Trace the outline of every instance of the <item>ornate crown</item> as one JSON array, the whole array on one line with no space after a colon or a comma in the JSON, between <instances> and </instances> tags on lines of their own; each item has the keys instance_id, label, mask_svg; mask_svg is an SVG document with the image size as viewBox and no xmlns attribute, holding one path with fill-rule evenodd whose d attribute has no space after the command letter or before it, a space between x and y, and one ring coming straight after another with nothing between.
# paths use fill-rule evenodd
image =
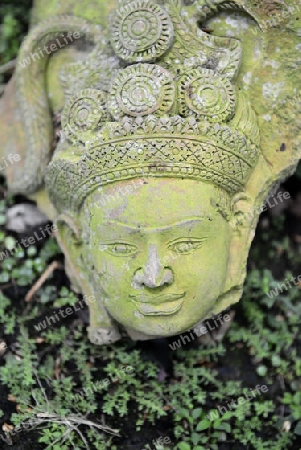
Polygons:
<instances>
[{"instance_id":1,"label":"ornate crown","mask_svg":"<svg viewBox=\"0 0 301 450\"><path fill-rule=\"evenodd\" d=\"M243 190L258 159L259 147L259 133L255 114L244 94L235 87L232 82L239 69L240 55L240 43L234 39L214 37L197 28L196 24L186 14L180 0L167 0L163 7L152 0L123 0L110 17L108 43L100 42L87 61L67 65L60 74L68 102L62 114L63 136L47 172L46 183L51 200L59 210L79 207L86 196L99 186L118 181L142 176L188 178L210 181L223 188L231 194Z\"/></svg>"}]
</instances>

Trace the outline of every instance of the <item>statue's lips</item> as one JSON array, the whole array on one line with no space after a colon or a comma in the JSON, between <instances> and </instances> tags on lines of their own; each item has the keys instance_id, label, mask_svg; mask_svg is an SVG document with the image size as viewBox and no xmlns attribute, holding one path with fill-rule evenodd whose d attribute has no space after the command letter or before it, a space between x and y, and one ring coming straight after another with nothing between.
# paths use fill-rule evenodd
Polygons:
<instances>
[{"instance_id":1,"label":"statue's lips","mask_svg":"<svg viewBox=\"0 0 301 450\"><path fill-rule=\"evenodd\" d=\"M183 297L185 296L186 292L179 294L165 294L157 296L151 295L146 295L145 293L136 295L130 295L131 300L134 302L139 312L144 315L170 315L174 314L179 311L182 306L183 302Z\"/></svg>"}]
</instances>

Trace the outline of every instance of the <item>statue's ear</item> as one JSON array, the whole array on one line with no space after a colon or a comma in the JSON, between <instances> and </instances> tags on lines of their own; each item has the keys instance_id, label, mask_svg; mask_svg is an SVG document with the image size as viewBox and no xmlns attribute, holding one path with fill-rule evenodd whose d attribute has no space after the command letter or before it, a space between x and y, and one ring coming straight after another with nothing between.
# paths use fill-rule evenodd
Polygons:
<instances>
[{"instance_id":1,"label":"statue's ear","mask_svg":"<svg viewBox=\"0 0 301 450\"><path fill-rule=\"evenodd\" d=\"M82 231L75 218L68 214L61 214L55 221L57 228L56 236L59 244L65 255L65 264L66 272L71 282L73 289L79 293L82 293L86 299L90 299L88 304L90 315L90 325L88 330L90 341L98 345L110 344L120 339L121 337L118 327L112 320L104 307L100 292L100 290L95 291L91 281L92 275L83 262L82 255L83 250Z\"/></svg>"},{"instance_id":2,"label":"statue's ear","mask_svg":"<svg viewBox=\"0 0 301 450\"><path fill-rule=\"evenodd\" d=\"M83 291L79 283L81 272L81 262L82 242L81 231L80 227L72 216L67 214L62 214L54 221L57 227L56 238L66 258L65 264L66 272L71 281L72 287L75 291L79 292Z\"/></svg>"},{"instance_id":3,"label":"statue's ear","mask_svg":"<svg viewBox=\"0 0 301 450\"><path fill-rule=\"evenodd\" d=\"M229 222L231 229L231 239L229 253L227 279L224 294L219 298L214 310L214 314L218 313L226 308L231 304L238 302L241 297L244 282L246 274L246 264L251 243L254 236L254 232L258 218L258 212L250 196L245 193L239 193L232 198L232 214Z\"/></svg>"}]
</instances>

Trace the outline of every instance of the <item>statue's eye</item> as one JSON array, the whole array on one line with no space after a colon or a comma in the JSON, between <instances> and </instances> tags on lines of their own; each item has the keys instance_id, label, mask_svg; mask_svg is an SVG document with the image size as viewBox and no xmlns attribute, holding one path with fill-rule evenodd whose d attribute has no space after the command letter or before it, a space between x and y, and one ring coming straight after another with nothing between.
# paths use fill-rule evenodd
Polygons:
<instances>
[{"instance_id":1,"label":"statue's eye","mask_svg":"<svg viewBox=\"0 0 301 450\"><path fill-rule=\"evenodd\" d=\"M128 256L132 255L136 253L138 249L136 246L129 244L121 242L120 243L116 243L101 245L101 249L106 251L111 254L117 256Z\"/></svg>"},{"instance_id":2,"label":"statue's eye","mask_svg":"<svg viewBox=\"0 0 301 450\"><path fill-rule=\"evenodd\" d=\"M168 248L177 253L182 254L187 254L201 247L206 239L182 239L169 244Z\"/></svg>"}]
</instances>

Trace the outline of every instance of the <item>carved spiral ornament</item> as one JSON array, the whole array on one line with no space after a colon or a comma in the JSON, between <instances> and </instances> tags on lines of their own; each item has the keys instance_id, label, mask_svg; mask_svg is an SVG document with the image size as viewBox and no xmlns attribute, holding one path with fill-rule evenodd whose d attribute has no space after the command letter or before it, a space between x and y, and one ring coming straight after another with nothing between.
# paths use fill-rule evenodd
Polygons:
<instances>
[{"instance_id":1,"label":"carved spiral ornament","mask_svg":"<svg viewBox=\"0 0 301 450\"><path fill-rule=\"evenodd\" d=\"M62 116L62 127L68 138L75 141L84 139L85 133L87 131L95 131L101 128L101 125L110 120L110 116L107 111L105 106L106 104L106 94L102 91L91 89L87 89L80 91L78 95L70 101L68 105L66 106Z\"/></svg>"},{"instance_id":2,"label":"carved spiral ornament","mask_svg":"<svg viewBox=\"0 0 301 450\"><path fill-rule=\"evenodd\" d=\"M158 114L167 113L172 108L175 98L175 87L172 75L165 69L158 65L142 64L138 64L122 70L114 81L111 92L108 99L108 108L115 119L117 120L126 115L134 117L152 114Z\"/></svg>"},{"instance_id":3,"label":"carved spiral ornament","mask_svg":"<svg viewBox=\"0 0 301 450\"><path fill-rule=\"evenodd\" d=\"M187 116L192 114L203 117L212 122L227 121L234 115L236 106L235 91L230 81L221 75L209 69L195 69L182 76L179 85L179 111L182 116Z\"/></svg>"},{"instance_id":4,"label":"carved spiral ornament","mask_svg":"<svg viewBox=\"0 0 301 450\"><path fill-rule=\"evenodd\" d=\"M149 62L161 56L168 50L171 45L173 37L173 24L167 12L157 4L150 0L134 0L117 10L112 20L111 27L111 43L116 54L122 59L128 62Z\"/></svg>"}]
</instances>

